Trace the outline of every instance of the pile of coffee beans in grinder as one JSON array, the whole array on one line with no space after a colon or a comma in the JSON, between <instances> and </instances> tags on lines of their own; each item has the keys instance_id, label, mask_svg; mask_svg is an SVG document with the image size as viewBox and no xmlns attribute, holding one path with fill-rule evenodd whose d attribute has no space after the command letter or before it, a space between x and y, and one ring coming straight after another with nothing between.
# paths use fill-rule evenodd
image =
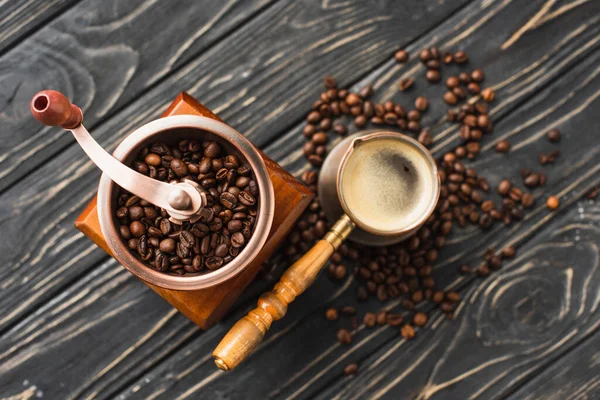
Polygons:
<instances>
[{"instance_id":1,"label":"pile of coffee beans in grinder","mask_svg":"<svg viewBox=\"0 0 600 400\"><path fill-rule=\"evenodd\" d=\"M172 146L162 142L156 142L141 150L133 164L136 171L157 180L169 182L191 179L207 191L208 206L201 211L200 218L196 223L185 222L180 225L170 221L167 212L123 190L119 193L116 217L120 224L120 234L134 255L151 268L161 272L179 275L204 273L221 268L235 258L239 254L251 237L256 219L259 194L259 189L250 166L234 154L230 154L217 141L182 140Z\"/></svg>"},{"instance_id":2,"label":"pile of coffee beans in grinder","mask_svg":"<svg viewBox=\"0 0 600 400\"><path fill-rule=\"evenodd\" d=\"M501 205L488 198L492 189L486 179L464 164L464 160L474 160L480 151L480 140L493 132L493 123L488 113L488 104L495 100L495 92L490 88L481 89L485 78L483 70L468 68L468 55L463 51L441 54L437 47L421 50L419 57L426 69L425 80L436 85L441 79L440 71L444 65L455 64L465 70L446 79L443 100L449 107L446 113L446 121L460 125L457 145L437 160L442 184L440 200L434 213L416 234L402 243L385 247L368 247L352 243L344 243L331 258L328 273L332 280L343 281L351 272L359 283L356 289L357 300L363 302L373 295L381 302L396 298L401 299L403 313L367 312L362 321L368 327L387 324L396 327L406 340L415 337L414 326L423 327L427 322L427 313L414 311L415 305L424 301L431 301L450 318L461 296L457 293L439 290L432 275L433 267L446 240L456 226L464 227L472 223L485 230L497 223L508 225L523 218L526 210L535 205L535 197L526 189L544 185L546 175L523 170L524 188L507 179L501 182L496 190L502 197ZM379 104L371 102L372 86L366 86L356 93L338 87L335 79L328 77L324 81L325 88L307 116L303 134L307 139L302 152L312 167L302 175L303 182L316 192L320 168L327 154L327 143L333 135L346 136L350 120L358 130L379 127L383 129L395 128L404 133L412 134L425 146L431 145L432 139L428 129L421 126L421 117L429 108L428 98L418 96L410 109L389 100ZM295 258L307 251L331 227L318 201L314 200L289 236L285 251L287 256ZM481 263L475 267L464 265L460 267L459 273L486 276L501 267L503 260L514 257L516 252L512 246L500 250L488 249ZM349 305L339 309L329 308L324 316L331 321L347 315L351 320L354 329L359 325L355 307ZM399 81L399 90L403 92L413 89L415 79L409 78ZM349 344L353 338L348 330L340 329L337 336L340 343ZM540 156L540 165L551 163L559 154L557 150ZM409 60L408 52L400 50L393 56L398 63L403 64ZM495 150L504 154L510 150L510 143L500 140ZM560 131L548 132L548 140L553 143L560 141ZM558 207L558 201L549 196L548 207L553 210ZM355 365L349 365L346 370L356 372Z\"/></svg>"}]
</instances>

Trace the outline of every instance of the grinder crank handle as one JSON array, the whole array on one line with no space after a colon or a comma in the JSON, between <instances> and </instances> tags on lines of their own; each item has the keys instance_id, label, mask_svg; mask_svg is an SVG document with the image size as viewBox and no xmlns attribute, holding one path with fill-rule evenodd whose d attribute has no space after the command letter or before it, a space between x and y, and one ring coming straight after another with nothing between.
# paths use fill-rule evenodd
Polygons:
<instances>
[{"instance_id":1,"label":"grinder crank handle","mask_svg":"<svg viewBox=\"0 0 600 400\"><path fill-rule=\"evenodd\" d=\"M258 301L258 307L251 311L234 325L221 341L213 353L216 366L225 371L232 370L251 354L259 344L274 320L279 320L285 315L289 304L312 284L321 269L333 253L349 235L355 226L347 215L343 215L334 225L329 232L287 270L271 292L262 293Z\"/></svg>"},{"instance_id":2,"label":"grinder crank handle","mask_svg":"<svg viewBox=\"0 0 600 400\"><path fill-rule=\"evenodd\" d=\"M104 150L92 137L82 124L83 116L81 109L71 103L64 94L53 90L45 90L35 94L29 106L34 117L43 124L51 126L58 126L71 131L82 148L93 162L116 183L123 188L157 206L167 210L175 220L181 221L193 218L201 208L206 205L206 200L196 188L189 183L183 182L171 184L150 178L124 165Z\"/></svg>"}]
</instances>

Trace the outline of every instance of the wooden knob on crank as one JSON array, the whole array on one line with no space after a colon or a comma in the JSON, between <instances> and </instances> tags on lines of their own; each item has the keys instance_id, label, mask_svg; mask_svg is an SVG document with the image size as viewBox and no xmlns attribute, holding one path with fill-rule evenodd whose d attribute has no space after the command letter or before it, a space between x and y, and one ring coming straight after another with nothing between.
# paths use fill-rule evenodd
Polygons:
<instances>
[{"instance_id":1,"label":"wooden knob on crank","mask_svg":"<svg viewBox=\"0 0 600 400\"><path fill-rule=\"evenodd\" d=\"M260 343L273 321L281 319L286 313L288 305L311 285L326 262L355 226L345 214L332 228L323 239L319 241L304 255L289 268L285 272L272 291L262 294L258 301L258 307L251 311L233 326L219 344L213 353L216 366L225 371L233 369L252 353Z\"/></svg>"},{"instance_id":2,"label":"wooden knob on crank","mask_svg":"<svg viewBox=\"0 0 600 400\"><path fill-rule=\"evenodd\" d=\"M51 126L60 126L65 129L74 129L82 123L83 115L79 107L74 105L60 92L52 90L44 90L33 96L30 106L33 116L43 124Z\"/></svg>"}]
</instances>

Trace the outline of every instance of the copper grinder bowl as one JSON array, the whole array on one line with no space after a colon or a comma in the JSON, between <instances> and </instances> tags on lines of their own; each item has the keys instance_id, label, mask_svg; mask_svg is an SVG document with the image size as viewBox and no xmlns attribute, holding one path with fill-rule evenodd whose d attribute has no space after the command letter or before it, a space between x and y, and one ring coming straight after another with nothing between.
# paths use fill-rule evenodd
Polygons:
<instances>
[{"instance_id":1,"label":"copper grinder bowl","mask_svg":"<svg viewBox=\"0 0 600 400\"><path fill-rule=\"evenodd\" d=\"M113 256L127 269L137 277L153 285L174 290L197 290L217 285L239 274L259 254L267 239L273 221L275 201L274 189L265 164L258 150L241 134L226 124L207 117L188 115L179 115L162 118L151 122L139 128L124 139L112 155L126 165L130 166L139 152L146 146L157 141L173 144L180 140L216 140L227 150L249 164L252 169L259 188L259 194L256 222L252 236L239 255L218 270L185 276L167 274L154 270L135 257L120 236L115 213L117 206L117 194L119 187L104 173L101 178L98 191L98 208L100 227Z\"/></svg>"},{"instance_id":2,"label":"copper grinder bowl","mask_svg":"<svg viewBox=\"0 0 600 400\"><path fill-rule=\"evenodd\" d=\"M404 227L401 231L393 233L372 232L361 228L359 223L347 239L368 246L386 246L401 242L414 234L426 221L434 210L439 198L441 185L436 163L428 150L417 141L406 135L394 132L377 129L372 129L359 132L346 137L332 149L323 164L318 183L318 190L321 207L329 220L336 220L345 213L351 216L351 210L345 210L341 203L340 195L338 187L340 182L339 176L348 157L355 140L370 140L380 138L389 138L401 141L420 152L428 162L428 169L420 173L432 175L433 186L431 193L422 199L428 203L427 211L411 226Z\"/></svg>"}]
</instances>

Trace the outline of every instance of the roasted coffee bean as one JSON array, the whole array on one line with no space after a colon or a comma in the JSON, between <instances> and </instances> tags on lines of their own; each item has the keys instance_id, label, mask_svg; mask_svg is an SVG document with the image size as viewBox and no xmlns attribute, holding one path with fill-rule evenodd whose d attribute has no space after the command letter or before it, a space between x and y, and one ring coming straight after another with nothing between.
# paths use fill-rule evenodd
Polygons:
<instances>
[{"instance_id":1,"label":"roasted coffee bean","mask_svg":"<svg viewBox=\"0 0 600 400\"><path fill-rule=\"evenodd\" d=\"M234 195L228 192L222 192L220 196L219 200L222 205L228 209L232 209L236 207L238 200Z\"/></svg>"},{"instance_id":2,"label":"roasted coffee bean","mask_svg":"<svg viewBox=\"0 0 600 400\"><path fill-rule=\"evenodd\" d=\"M417 312L413 317L413 324L419 327L424 327L427 322L427 314L426 314L422 312Z\"/></svg>"},{"instance_id":3,"label":"roasted coffee bean","mask_svg":"<svg viewBox=\"0 0 600 400\"><path fill-rule=\"evenodd\" d=\"M405 63L408 61L409 57L409 53L405 50L398 50L394 55L395 60L399 63Z\"/></svg>"},{"instance_id":4,"label":"roasted coffee bean","mask_svg":"<svg viewBox=\"0 0 600 400\"><path fill-rule=\"evenodd\" d=\"M454 54L454 61L458 64L463 64L467 62L468 60L468 55L463 51L459 51Z\"/></svg>"},{"instance_id":5,"label":"roasted coffee bean","mask_svg":"<svg viewBox=\"0 0 600 400\"><path fill-rule=\"evenodd\" d=\"M498 186L498 193L503 196L506 196L509 192L511 188L511 184L509 180L505 179L503 180L502 180Z\"/></svg>"},{"instance_id":6,"label":"roasted coffee bean","mask_svg":"<svg viewBox=\"0 0 600 400\"><path fill-rule=\"evenodd\" d=\"M340 329L337 333L337 338L339 343L344 345L348 345L352 342L352 338L351 334L348 330L344 329Z\"/></svg>"},{"instance_id":7,"label":"roasted coffee bean","mask_svg":"<svg viewBox=\"0 0 600 400\"><path fill-rule=\"evenodd\" d=\"M559 142L561 138L561 134L559 130L554 128L547 132L546 136L549 141L552 142Z\"/></svg>"},{"instance_id":8,"label":"roasted coffee bean","mask_svg":"<svg viewBox=\"0 0 600 400\"><path fill-rule=\"evenodd\" d=\"M176 158L175 158L171 160L170 165L171 170L179 177L183 177L187 175L188 173L188 168L186 164L183 160Z\"/></svg>"},{"instance_id":9,"label":"roasted coffee bean","mask_svg":"<svg viewBox=\"0 0 600 400\"><path fill-rule=\"evenodd\" d=\"M376 314L371 312L367 312L364 317L363 321L366 327L371 328L375 326L377 322L377 318Z\"/></svg>"},{"instance_id":10,"label":"roasted coffee bean","mask_svg":"<svg viewBox=\"0 0 600 400\"><path fill-rule=\"evenodd\" d=\"M484 75L483 71L479 69L476 69L471 72L471 76L472 80L476 82L480 82L484 80Z\"/></svg>"},{"instance_id":11,"label":"roasted coffee bean","mask_svg":"<svg viewBox=\"0 0 600 400\"><path fill-rule=\"evenodd\" d=\"M548 209L553 210L557 209L560 205L560 201L557 196L552 195L548 197L546 203Z\"/></svg>"},{"instance_id":12,"label":"roasted coffee bean","mask_svg":"<svg viewBox=\"0 0 600 400\"><path fill-rule=\"evenodd\" d=\"M235 232L231 237L231 245L234 247L238 248L244 246L245 242L245 238L243 234L240 232Z\"/></svg>"},{"instance_id":13,"label":"roasted coffee bean","mask_svg":"<svg viewBox=\"0 0 600 400\"><path fill-rule=\"evenodd\" d=\"M432 83L436 83L440 81L441 77L440 72L437 70L433 69L429 69L426 73L426 80Z\"/></svg>"},{"instance_id":14,"label":"roasted coffee bean","mask_svg":"<svg viewBox=\"0 0 600 400\"><path fill-rule=\"evenodd\" d=\"M506 140L502 140L498 142L495 147L496 151L500 153L505 153L509 151L510 149L510 143Z\"/></svg>"},{"instance_id":15,"label":"roasted coffee bean","mask_svg":"<svg viewBox=\"0 0 600 400\"><path fill-rule=\"evenodd\" d=\"M149 254L149 250L148 245L147 238L144 234L143 236L139 237L137 244L137 250L138 254L144 258Z\"/></svg>"},{"instance_id":16,"label":"roasted coffee bean","mask_svg":"<svg viewBox=\"0 0 600 400\"><path fill-rule=\"evenodd\" d=\"M390 326L391 327L397 327L401 325L403 321L403 317L401 314L389 313L386 316L386 324Z\"/></svg>"},{"instance_id":17,"label":"roasted coffee bean","mask_svg":"<svg viewBox=\"0 0 600 400\"><path fill-rule=\"evenodd\" d=\"M169 268L169 262L167 258L160 250L156 250L155 252L154 265L157 270L163 272L167 271Z\"/></svg>"},{"instance_id":18,"label":"roasted coffee bean","mask_svg":"<svg viewBox=\"0 0 600 400\"><path fill-rule=\"evenodd\" d=\"M414 338L415 336L415 332L413 327L409 324L406 324L401 327L400 332L404 339L406 340L410 340Z\"/></svg>"},{"instance_id":19,"label":"roasted coffee bean","mask_svg":"<svg viewBox=\"0 0 600 400\"><path fill-rule=\"evenodd\" d=\"M139 238L146 233L146 228L144 224L142 222L138 221L133 221L129 226L130 233L134 236L134 237Z\"/></svg>"},{"instance_id":20,"label":"roasted coffee bean","mask_svg":"<svg viewBox=\"0 0 600 400\"><path fill-rule=\"evenodd\" d=\"M458 101L457 97L456 96L453 92L449 91L444 94L443 99L447 104L451 105L455 105Z\"/></svg>"},{"instance_id":21,"label":"roasted coffee bean","mask_svg":"<svg viewBox=\"0 0 600 400\"><path fill-rule=\"evenodd\" d=\"M469 92L470 93L475 95L480 93L481 89L478 83L474 82L472 82L467 85L467 89Z\"/></svg>"},{"instance_id":22,"label":"roasted coffee bean","mask_svg":"<svg viewBox=\"0 0 600 400\"><path fill-rule=\"evenodd\" d=\"M333 321L338 320L339 317L338 312L335 308L328 308L325 313L325 316L327 320Z\"/></svg>"},{"instance_id":23,"label":"roasted coffee bean","mask_svg":"<svg viewBox=\"0 0 600 400\"><path fill-rule=\"evenodd\" d=\"M121 225L119 229L120 230L120 234L122 238L128 240L132 237L130 229L127 225Z\"/></svg>"},{"instance_id":24,"label":"roasted coffee bean","mask_svg":"<svg viewBox=\"0 0 600 400\"><path fill-rule=\"evenodd\" d=\"M188 248L192 248L195 244L195 237L191 232L187 231L181 231L179 238L182 245Z\"/></svg>"},{"instance_id":25,"label":"roasted coffee bean","mask_svg":"<svg viewBox=\"0 0 600 400\"><path fill-rule=\"evenodd\" d=\"M420 111L426 111L429 105L429 104L428 100L424 97L423 96L419 96L415 101L415 108Z\"/></svg>"},{"instance_id":26,"label":"roasted coffee bean","mask_svg":"<svg viewBox=\"0 0 600 400\"><path fill-rule=\"evenodd\" d=\"M256 200L248 191L242 190L244 191L241 191L238 197L239 202L246 206L253 206L256 204Z\"/></svg>"},{"instance_id":27,"label":"roasted coffee bean","mask_svg":"<svg viewBox=\"0 0 600 400\"><path fill-rule=\"evenodd\" d=\"M495 95L494 91L490 88L485 88L481 93L482 98L488 103L493 101L495 97Z\"/></svg>"},{"instance_id":28,"label":"roasted coffee bean","mask_svg":"<svg viewBox=\"0 0 600 400\"><path fill-rule=\"evenodd\" d=\"M405 91L412 87L412 86L414 83L414 79L413 78L409 78L400 80L398 86L400 91Z\"/></svg>"}]
</instances>

